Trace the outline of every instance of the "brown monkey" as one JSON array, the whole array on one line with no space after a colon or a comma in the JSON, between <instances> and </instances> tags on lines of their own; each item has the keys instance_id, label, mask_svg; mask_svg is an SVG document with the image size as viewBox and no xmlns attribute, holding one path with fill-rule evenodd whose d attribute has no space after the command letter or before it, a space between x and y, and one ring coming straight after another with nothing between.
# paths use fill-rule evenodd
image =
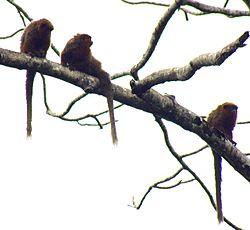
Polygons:
<instances>
[{"instance_id":1,"label":"brown monkey","mask_svg":"<svg viewBox=\"0 0 250 230\"><path fill-rule=\"evenodd\" d=\"M25 53L33 57L45 58L46 56L47 51L50 45L51 30L52 31L53 30L53 26L51 22L46 19L41 19L36 21L32 21L26 28L21 38L21 45L20 49L22 53ZM33 85L34 79L36 72L32 70L27 70L26 79L26 92L27 114L27 138L32 136L31 135L32 129L31 123L32 119L32 101Z\"/></svg>"},{"instance_id":2,"label":"brown monkey","mask_svg":"<svg viewBox=\"0 0 250 230\"><path fill-rule=\"evenodd\" d=\"M236 123L237 113L237 107L236 105L232 103L227 102L221 105L220 105L214 110L209 114L207 121L209 125L210 126L218 130L229 140L233 142L232 137L233 139L233 134L232 132L234 128ZM217 216L219 223L223 221L222 203L221 196L221 164L222 158L214 151L213 150L214 160L215 175L216 193L216 202Z\"/></svg>"},{"instance_id":3,"label":"brown monkey","mask_svg":"<svg viewBox=\"0 0 250 230\"><path fill-rule=\"evenodd\" d=\"M68 67L72 70L76 70L90 75L95 77L99 79L101 86L107 99L109 111L111 126L111 132L113 144L117 144L118 141L116 131L113 103L113 93L111 81L108 73L102 69L101 62L96 59L92 56L91 50L90 48L93 43L90 36L87 34L78 34L71 38L67 43L61 55L61 64Z\"/></svg>"}]
</instances>

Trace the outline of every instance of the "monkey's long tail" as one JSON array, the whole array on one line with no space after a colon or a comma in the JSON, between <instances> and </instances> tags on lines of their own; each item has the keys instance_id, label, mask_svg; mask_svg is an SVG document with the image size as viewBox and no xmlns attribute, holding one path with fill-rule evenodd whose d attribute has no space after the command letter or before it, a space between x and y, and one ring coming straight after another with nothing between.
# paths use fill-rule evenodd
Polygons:
<instances>
[{"instance_id":1,"label":"monkey's long tail","mask_svg":"<svg viewBox=\"0 0 250 230\"><path fill-rule=\"evenodd\" d=\"M113 93L112 89L111 89L108 94L110 95L107 95L107 100L109 111L110 120L111 126L111 131L112 141L114 145L117 145L118 144L118 140L117 135L115 121L114 111L113 98Z\"/></svg>"},{"instance_id":2,"label":"monkey's long tail","mask_svg":"<svg viewBox=\"0 0 250 230\"><path fill-rule=\"evenodd\" d=\"M216 195L216 202L217 216L219 223L223 222L223 216L222 207L221 190L221 183L222 179L221 175L222 165L222 160L221 156L220 156L214 151L213 150L214 160L215 177Z\"/></svg>"},{"instance_id":3,"label":"monkey's long tail","mask_svg":"<svg viewBox=\"0 0 250 230\"><path fill-rule=\"evenodd\" d=\"M32 129L32 103L33 85L34 79L36 72L29 70L28 69L26 76L26 94L27 112L27 123L26 132L27 138L29 138L31 137Z\"/></svg>"}]
</instances>

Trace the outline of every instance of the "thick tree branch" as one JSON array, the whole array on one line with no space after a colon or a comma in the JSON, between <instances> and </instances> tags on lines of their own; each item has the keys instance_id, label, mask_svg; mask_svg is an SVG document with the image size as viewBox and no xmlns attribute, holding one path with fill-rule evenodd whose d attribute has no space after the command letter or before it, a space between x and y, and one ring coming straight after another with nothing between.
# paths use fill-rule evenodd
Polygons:
<instances>
[{"instance_id":1,"label":"thick tree branch","mask_svg":"<svg viewBox=\"0 0 250 230\"><path fill-rule=\"evenodd\" d=\"M245 46L244 42L249 38L249 32L246 32L233 42L229 44L217 52L215 53L209 53L201 55L195 58L186 65L186 66L178 68L172 68L158 71L151 74L143 79L139 81L133 82L133 90L136 94L136 92L144 92L154 86L160 84L164 83L168 81L185 81L190 79L195 74L197 70L201 69L203 67L220 65L235 52L236 52L238 48Z\"/></svg>"},{"instance_id":2,"label":"thick tree branch","mask_svg":"<svg viewBox=\"0 0 250 230\"><path fill-rule=\"evenodd\" d=\"M195 133L206 142L227 161L237 171L246 179L250 182L250 160L244 155L230 142L226 140L218 134L214 133L200 117L177 103L171 96L164 96L151 89L141 95L141 98L131 93L131 90L112 84L112 86L114 93L114 99L122 103L135 108L158 116L165 119L173 122L180 126L184 129ZM64 67L59 64L44 59L36 58L32 58L26 55L0 48L0 64L5 66L12 67L19 69L33 69L38 72L51 76L69 83L81 88L90 93L96 93L104 96L104 93L98 87L99 83L98 79L76 71L71 71L67 68ZM24 76L24 74L20 74L20 76Z\"/></svg>"}]
</instances>

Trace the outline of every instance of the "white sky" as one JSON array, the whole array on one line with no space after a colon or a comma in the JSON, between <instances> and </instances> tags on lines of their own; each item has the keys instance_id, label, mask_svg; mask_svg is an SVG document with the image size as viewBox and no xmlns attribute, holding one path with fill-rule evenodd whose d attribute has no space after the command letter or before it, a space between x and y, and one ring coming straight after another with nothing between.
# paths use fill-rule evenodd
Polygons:
<instances>
[{"instance_id":1,"label":"white sky","mask_svg":"<svg viewBox=\"0 0 250 230\"><path fill-rule=\"evenodd\" d=\"M76 124L59 120L46 115L43 103L41 78L37 75L34 87L33 108L33 139L27 143L25 137L25 72L0 66L0 91L2 111L0 115L0 137L2 141L0 149L0 229L48 229L112 229L231 229L225 224L217 225L216 215L207 197L195 181L171 190L152 190L139 211L127 206L132 204L132 196L138 203L150 185L175 173L179 166L165 147L162 133L151 115L131 108L125 107L115 111L119 141L118 147L114 148L111 141L109 125L104 129L81 127ZM119 0L47 1L20 0L16 2L25 9L33 19L48 18L56 28L52 33L52 41L56 46L61 51L68 40L76 33L89 33L94 40L93 54L102 61L104 68L112 74L129 69L142 57L156 24L166 9L161 7L126 5ZM185 65L193 58L204 53L217 51L240 36L249 29L249 18L230 19L221 15L211 15L200 17L191 16L187 23L182 12L177 12L168 25L152 58L140 73L141 78L160 69ZM200 115L206 115L219 104L226 101L232 101L239 106L239 121L249 120L250 115L249 102L249 58L250 48L248 46L239 50L219 67L202 68L190 81L169 83L155 87L161 92L175 95L180 104ZM237 173L224 161L222 192L224 214L234 223L244 229L250 229L250 222L248 213L250 188L246 180ZM49 104L55 112L62 112L69 102L83 91L72 85L47 77ZM206 144L198 137L167 121L166 125L173 145L179 153L188 153ZM213 163L211 151L207 150L191 158L187 162L204 181L212 192L214 188ZM22 23L15 9L5 1L0 1L0 36L8 35L22 27ZM89 96L87 100L79 103L70 115L77 116L101 111L107 107L105 98L97 96ZM244 152L250 152L248 139L249 125L235 127L234 139L238 144L238 148ZM0 47L18 51L21 33L13 38L6 40L0 40ZM247 10L241 0L229 2L231 8ZM125 87L129 87L129 77L113 82ZM48 59L59 62L59 58L50 50L47 55ZM224 1L206 1L222 6ZM186 179L190 176L184 173L177 179ZM102 122L107 121L107 115Z\"/></svg>"}]
</instances>

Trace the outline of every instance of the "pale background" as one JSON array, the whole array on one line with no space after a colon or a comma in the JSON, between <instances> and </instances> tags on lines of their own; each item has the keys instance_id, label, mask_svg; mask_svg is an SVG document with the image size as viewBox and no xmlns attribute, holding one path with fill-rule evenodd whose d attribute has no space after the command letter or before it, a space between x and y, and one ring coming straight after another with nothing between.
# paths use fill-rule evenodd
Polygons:
<instances>
[{"instance_id":1,"label":"pale background","mask_svg":"<svg viewBox=\"0 0 250 230\"><path fill-rule=\"evenodd\" d=\"M0 161L0 229L54 229L171 229L231 229L225 224L217 225L216 215L206 195L195 182L169 190L152 190L139 211L128 206L132 204L132 196L138 203L150 185L175 173L179 166L165 147L163 136L152 115L125 106L115 112L119 141L118 147L113 148L110 136L110 127L106 126L104 130L91 127L81 127L74 123L62 121L46 115L43 100L41 78L37 74L34 87L33 108L33 139L27 143L25 136L25 71L0 66L0 104L1 108L0 121L1 132ZM141 59L156 24L166 10L165 8L145 5L137 6L126 5L119 0L48 1L20 0L16 2L25 9L33 19L48 18L56 28L52 33L52 41L56 46L61 51L68 40L76 33L88 33L92 36L94 43L92 50L94 55L102 61L104 69L112 74L129 69ZM250 25L250 19L246 17L231 19L221 15L209 15L200 17L190 16L188 23L180 10L174 15L161 38L158 46L150 61L139 74L143 77L160 69L185 65L193 58L206 52L216 52L248 30ZM175 95L178 102L199 115L206 115L219 104L230 100L239 106L238 121L250 120L249 97L249 64L250 48L248 46L239 50L219 67L202 68L190 81L167 83L155 88L161 92ZM250 201L249 197L250 191L249 183L231 168L227 163L223 163L223 180L222 189L224 214L235 224L245 229L250 229L249 209ZM48 101L54 112L62 112L73 98L83 92L79 88L47 76ZM205 144L199 137L168 122L167 126L172 144L181 155L197 149ZM190 158L187 162L204 181L212 192L214 188L213 163L212 152L208 149L198 155ZM9 35L23 26L15 9L7 1L1 0L0 5L0 36ZM93 95L77 105L70 115L77 116L106 110L106 98ZM249 125L235 127L234 138L242 152L249 152ZM21 32L16 36L7 40L0 40L0 47L19 51ZM247 10L241 0L230 0L229 8ZM129 76L113 82L125 87L129 87ZM59 58L50 50L47 55L48 59L59 62ZM204 3L222 6L225 1L204 1ZM188 179L190 175L182 173L178 179ZM108 115L102 121L107 121Z\"/></svg>"}]
</instances>

